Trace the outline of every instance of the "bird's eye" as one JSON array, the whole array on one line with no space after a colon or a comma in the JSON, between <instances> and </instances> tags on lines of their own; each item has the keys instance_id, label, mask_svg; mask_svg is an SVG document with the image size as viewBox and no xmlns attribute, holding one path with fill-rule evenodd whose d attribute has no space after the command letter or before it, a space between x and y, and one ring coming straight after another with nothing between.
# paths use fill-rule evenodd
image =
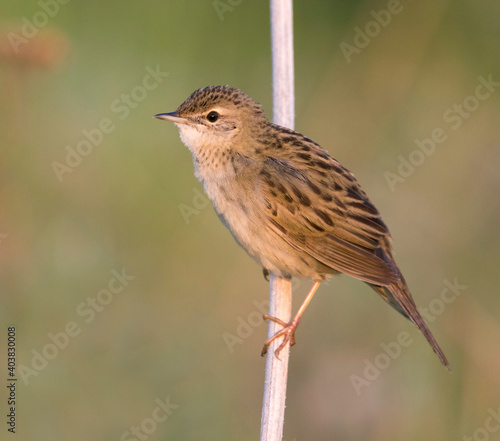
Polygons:
<instances>
[{"instance_id":1,"label":"bird's eye","mask_svg":"<svg viewBox=\"0 0 500 441\"><path fill-rule=\"evenodd\" d=\"M215 111L212 111L208 113L206 118L207 118L208 121L212 123L216 122L219 118L220 114Z\"/></svg>"}]
</instances>

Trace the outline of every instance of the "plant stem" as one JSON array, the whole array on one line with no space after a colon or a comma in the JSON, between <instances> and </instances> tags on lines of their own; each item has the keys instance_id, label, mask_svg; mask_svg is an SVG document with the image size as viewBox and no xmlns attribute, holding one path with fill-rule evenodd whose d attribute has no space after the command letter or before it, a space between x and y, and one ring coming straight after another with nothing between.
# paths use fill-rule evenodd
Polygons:
<instances>
[{"instance_id":1,"label":"plant stem","mask_svg":"<svg viewBox=\"0 0 500 441\"><path fill-rule=\"evenodd\" d=\"M275 123L292 129L294 128L294 76L293 53L293 19L292 0L270 0L271 16L271 35L273 78L273 119ZM271 343L267 352L260 441L282 441L283 432L289 355L289 344L280 353L280 360L275 355L275 351L281 342L279 338ZM270 283L270 296L269 315L280 319L286 322L290 322L292 299L291 280L271 274ZM280 325L269 319L268 332L268 339L280 330Z\"/></svg>"}]
</instances>

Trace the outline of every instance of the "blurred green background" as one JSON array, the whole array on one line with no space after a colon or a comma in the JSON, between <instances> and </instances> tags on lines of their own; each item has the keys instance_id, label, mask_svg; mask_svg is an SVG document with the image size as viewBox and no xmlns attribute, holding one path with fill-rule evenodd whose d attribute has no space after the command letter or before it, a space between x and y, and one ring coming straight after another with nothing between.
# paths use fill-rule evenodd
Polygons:
<instances>
[{"instance_id":1,"label":"blurred green background","mask_svg":"<svg viewBox=\"0 0 500 441\"><path fill-rule=\"evenodd\" d=\"M201 187L193 176L191 156L174 126L151 118L154 114L174 110L195 88L222 83L240 88L262 104L271 118L272 105L268 1L193 1L54 2L1 2L0 78L1 206L0 215L1 361L7 352L7 326L16 326L18 359L17 434L18 440L185 440L258 439L265 361L259 355L267 330L259 316L268 296L268 286L257 264L238 247L201 194ZM454 372L448 374L415 328L377 297L365 284L342 275L322 287L303 318L291 356L284 440L421 440L498 439L492 414L500 420L500 298L498 294L500 185L500 4L496 1L371 1L295 2L296 129L317 141L356 175L392 230L397 258L419 307L429 309L429 325L448 356ZM412 341L389 357L383 350L403 333ZM440 142L423 154L415 142L430 138L437 128ZM312 283L294 281L294 310ZM2 382L1 410L7 414L6 381ZM78 149L88 156L66 158ZM7 365L1 362L2 378L7 378ZM391 6L400 12L380 15ZM116 282L123 270L129 279ZM95 140L91 145L83 131ZM69 326L70 337L61 334Z\"/></svg>"}]
</instances>

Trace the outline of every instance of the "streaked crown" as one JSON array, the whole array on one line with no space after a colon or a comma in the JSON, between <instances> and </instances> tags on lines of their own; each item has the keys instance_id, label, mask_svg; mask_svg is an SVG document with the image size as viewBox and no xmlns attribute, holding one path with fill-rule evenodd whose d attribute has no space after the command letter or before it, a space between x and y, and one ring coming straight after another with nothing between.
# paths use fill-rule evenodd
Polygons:
<instances>
[{"instance_id":1,"label":"streaked crown","mask_svg":"<svg viewBox=\"0 0 500 441\"><path fill-rule=\"evenodd\" d=\"M226 86L208 86L194 91L180 106L177 110L178 116L185 116L197 113L203 113L211 110L216 107L231 108L248 111L257 117L260 116L265 116L262 106L246 94L239 89Z\"/></svg>"}]
</instances>

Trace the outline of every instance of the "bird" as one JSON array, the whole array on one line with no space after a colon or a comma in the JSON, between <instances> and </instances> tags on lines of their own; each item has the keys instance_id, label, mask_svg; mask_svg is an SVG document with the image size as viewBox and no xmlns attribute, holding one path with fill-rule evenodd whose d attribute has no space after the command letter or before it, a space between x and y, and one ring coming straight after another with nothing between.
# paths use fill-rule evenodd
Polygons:
<instances>
[{"instance_id":1,"label":"bird","mask_svg":"<svg viewBox=\"0 0 500 441\"><path fill-rule=\"evenodd\" d=\"M272 273L278 277L308 279L315 282L297 313L289 323L267 315L263 318L275 321L284 327L266 341L262 351L264 356L271 342L278 338L284 338L275 353L278 358L280 352L288 343L295 344L295 332L305 310L321 283L335 275L345 274L365 282L392 307L415 324L423 334L443 365L450 370L448 360L420 314L405 280L394 259L390 233L380 214L351 172L343 166L318 144L300 133L268 121L262 106L238 88L220 85L198 88L173 112L156 114L154 118L172 122L177 126L182 141L192 153L195 174L210 199L219 218L229 230L238 244L263 267L264 274Z\"/></svg>"}]
</instances>

